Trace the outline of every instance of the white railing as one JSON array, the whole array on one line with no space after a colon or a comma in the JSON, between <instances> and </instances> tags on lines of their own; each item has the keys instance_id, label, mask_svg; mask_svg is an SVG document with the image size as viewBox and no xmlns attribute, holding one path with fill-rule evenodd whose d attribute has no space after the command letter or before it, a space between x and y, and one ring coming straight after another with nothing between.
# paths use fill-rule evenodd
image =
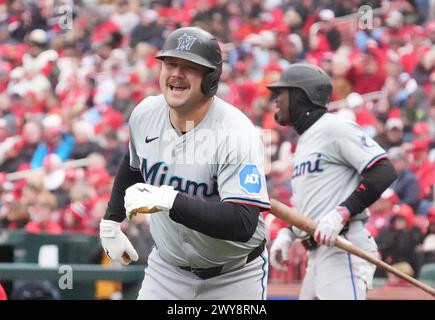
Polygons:
<instances>
[{"instance_id":1,"label":"white railing","mask_svg":"<svg viewBox=\"0 0 435 320\"><path fill-rule=\"evenodd\" d=\"M9 181L13 181L17 180L22 179L33 173L43 170L42 168L38 168L36 169L32 169L20 171L15 172L7 174L7 180ZM64 169L76 168L81 167L87 167L89 164L89 159L87 158L83 158L85 159L71 160L63 162L61 167Z\"/></svg>"},{"instance_id":2,"label":"white railing","mask_svg":"<svg viewBox=\"0 0 435 320\"><path fill-rule=\"evenodd\" d=\"M364 103L368 103L369 102L382 100L387 98L387 93L385 89L378 91L376 91L364 94L361 95L362 98ZM347 99L340 99L342 100L337 100L332 102L328 104L328 110L336 110L349 107Z\"/></svg>"},{"instance_id":3,"label":"white railing","mask_svg":"<svg viewBox=\"0 0 435 320\"><path fill-rule=\"evenodd\" d=\"M359 11L345 16L335 18L334 24L342 33L346 29L353 35L357 30L358 23L362 15ZM315 38L320 28L322 21L314 23L310 28L309 33L309 41L313 41ZM378 8L372 9L372 18L384 15L388 9L385 7Z\"/></svg>"}]
</instances>

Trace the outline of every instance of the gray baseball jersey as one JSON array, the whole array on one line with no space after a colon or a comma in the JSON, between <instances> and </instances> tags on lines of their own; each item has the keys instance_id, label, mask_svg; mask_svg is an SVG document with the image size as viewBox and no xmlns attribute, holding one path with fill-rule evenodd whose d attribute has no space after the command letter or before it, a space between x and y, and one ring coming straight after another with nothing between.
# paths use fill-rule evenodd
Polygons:
<instances>
[{"instance_id":1,"label":"gray baseball jersey","mask_svg":"<svg viewBox=\"0 0 435 320\"><path fill-rule=\"evenodd\" d=\"M270 208L263 168L263 147L257 131L248 118L236 108L215 97L207 114L201 122L183 135L172 127L169 116L169 109L162 95L145 98L134 110L129 121L130 137L130 167L140 169L146 183L154 185L171 185L177 190L195 197L200 197L210 201L226 201L253 205L266 209ZM150 226L152 235L162 259L175 266L189 266L197 268L209 268L238 262L261 243L265 236L264 222L260 214L257 228L251 239L245 243L216 239L177 223L170 219L167 213L150 214Z\"/></svg>"},{"instance_id":2,"label":"gray baseball jersey","mask_svg":"<svg viewBox=\"0 0 435 320\"><path fill-rule=\"evenodd\" d=\"M360 174L379 160L386 157L385 151L374 141L362 132L361 128L356 124L327 113L315 123L300 137L295 154L292 183L294 204L300 212L316 221L331 211L342 202L356 189L361 178ZM371 287L375 267L368 262L334 247L321 246L317 249L309 252L309 262L300 294L300 299L366 299L366 289ZM347 232L341 235L371 255L376 256L377 252L376 243L365 228L363 224L369 213L367 209L352 218Z\"/></svg>"},{"instance_id":3,"label":"gray baseball jersey","mask_svg":"<svg viewBox=\"0 0 435 320\"><path fill-rule=\"evenodd\" d=\"M331 211L342 202L356 189L361 178L361 173L379 160L386 157L385 151L372 139L366 135L356 123L344 120L333 114L326 113L299 138L294 160L292 180L293 198L294 205L300 212L316 221ZM363 220L368 218L369 214L367 209L353 218L353 220Z\"/></svg>"}]
</instances>

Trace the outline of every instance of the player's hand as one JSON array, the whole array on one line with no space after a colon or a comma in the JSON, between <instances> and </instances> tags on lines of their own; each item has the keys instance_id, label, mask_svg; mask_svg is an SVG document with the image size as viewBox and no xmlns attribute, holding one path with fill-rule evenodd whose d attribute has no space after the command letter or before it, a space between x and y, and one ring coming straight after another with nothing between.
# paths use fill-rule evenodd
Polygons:
<instances>
[{"instance_id":1,"label":"player's hand","mask_svg":"<svg viewBox=\"0 0 435 320\"><path fill-rule=\"evenodd\" d=\"M291 232L291 235L293 239L305 239L309 236L307 232L300 229L295 226L290 226L289 228Z\"/></svg>"},{"instance_id":2,"label":"player's hand","mask_svg":"<svg viewBox=\"0 0 435 320\"><path fill-rule=\"evenodd\" d=\"M113 261L119 262L124 265L128 265L132 261L138 261L138 254L131 243L126 236L121 230L121 223L116 222L111 220L106 220L102 219L100 223L100 237L103 248L109 258Z\"/></svg>"},{"instance_id":3,"label":"player's hand","mask_svg":"<svg viewBox=\"0 0 435 320\"><path fill-rule=\"evenodd\" d=\"M289 258L288 254L290 246L294 239L291 231L287 228L282 228L278 233L276 238L272 244L270 251L270 257L271 265L278 270L286 272L288 271L286 263L285 263Z\"/></svg>"},{"instance_id":4,"label":"player's hand","mask_svg":"<svg viewBox=\"0 0 435 320\"><path fill-rule=\"evenodd\" d=\"M126 189L124 200L124 204L128 220L140 213L153 213L163 211L169 212L173 205L173 203L178 192L174 190L172 186L163 185L159 187L142 183L138 183Z\"/></svg>"},{"instance_id":5,"label":"player's hand","mask_svg":"<svg viewBox=\"0 0 435 320\"><path fill-rule=\"evenodd\" d=\"M339 206L335 209L320 219L314 234L314 238L318 244L330 246L334 246L337 238L343 227L350 218L350 214L347 208Z\"/></svg>"}]
</instances>

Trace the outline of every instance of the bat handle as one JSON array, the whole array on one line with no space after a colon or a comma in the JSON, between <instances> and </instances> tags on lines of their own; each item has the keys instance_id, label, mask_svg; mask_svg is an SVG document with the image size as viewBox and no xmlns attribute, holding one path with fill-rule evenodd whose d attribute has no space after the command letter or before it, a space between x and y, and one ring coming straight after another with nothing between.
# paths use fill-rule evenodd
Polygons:
<instances>
[{"instance_id":1,"label":"bat handle","mask_svg":"<svg viewBox=\"0 0 435 320\"><path fill-rule=\"evenodd\" d=\"M399 277L407 281L426 292L435 297L435 290L429 286L419 281L408 275L396 268L373 256L359 248L353 245L347 240L339 236L336 241L335 246L346 251L363 259Z\"/></svg>"}]
</instances>

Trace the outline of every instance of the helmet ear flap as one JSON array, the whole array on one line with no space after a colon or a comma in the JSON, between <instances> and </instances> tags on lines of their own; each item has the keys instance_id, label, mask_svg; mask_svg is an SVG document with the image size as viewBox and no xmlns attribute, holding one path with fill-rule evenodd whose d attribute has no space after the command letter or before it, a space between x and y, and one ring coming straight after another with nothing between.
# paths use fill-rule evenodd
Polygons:
<instances>
[{"instance_id":1,"label":"helmet ear flap","mask_svg":"<svg viewBox=\"0 0 435 320\"><path fill-rule=\"evenodd\" d=\"M219 80L222 72L222 69L218 67L218 68L208 73L204 76L202 81L201 84L201 90L204 95L208 97L211 97L215 95L218 89Z\"/></svg>"}]
</instances>

